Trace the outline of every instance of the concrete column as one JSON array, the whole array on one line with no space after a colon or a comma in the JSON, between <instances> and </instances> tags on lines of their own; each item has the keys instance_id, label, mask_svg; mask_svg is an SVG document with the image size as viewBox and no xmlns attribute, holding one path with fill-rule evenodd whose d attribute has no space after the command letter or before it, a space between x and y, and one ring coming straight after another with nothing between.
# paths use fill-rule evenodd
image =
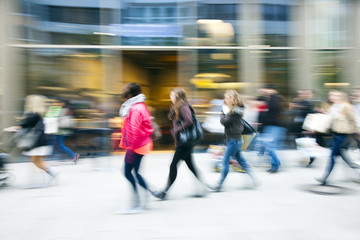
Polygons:
<instances>
[{"instance_id":1,"label":"concrete column","mask_svg":"<svg viewBox=\"0 0 360 240\"><path fill-rule=\"evenodd\" d=\"M308 40L309 36L308 25L310 22L307 1L299 1L298 4L293 7L293 11L290 15L294 24L292 30L295 32L291 32L290 47L298 47L298 49L291 50L290 57L295 60L290 62L291 66L291 79L290 86L291 90L304 89L314 89L315 85L312 78L311 67L310 50L308 50Z\"/></svg>"},{"instance_id":2,"label":"concrete column","mask_svg":"<svg viewBox=\"0 0 360 240\"><path fill-rule=\"evenodd\" d=\"M16 18L20 18L15 14L9 14L15 12L15 2L11 0L0 1L0 73L0 87L1 105L0 109L1 113L1 129L13 125L15 117L22 113L23 107L23 100L25 95L23 79L25 70L24 65L24 55L22 50L17 48L9 47L10 42L12 36L16 36L15 31L14 23L19 22Z\"/></svg>"},{"instance_id":3,"label":"concrete column","mask_svg":"<svg viewBox=\"0 0 360 240\"><path fill-rule=\"evenodd\" d=\"M241 23L238 43L242 46L248 47L249 46L258 46L263 44L263 38L262 34L263 30L261 25L262 13L261 4L257 1L242 1L242 4L240 6L240 23ZM239 67L239 72L238 76L240 76L239 81L254 84L254 86L258 86L264 83L264 72L263 53L260 51L256 51L259 49L254 48L254 50L240 50L239 59L240 66ZM254 94L258 88L256 87L252 88L245 88L244 93L249 94Z\"/></svg>"},{"instance_id":4,"label":"concrete column","mask_svg":"<svg viewBox=\"0 0 360 240\"><path fill-rule=\"evenodd\" d=\"M347 77L348 81L351 85L351 87L356 87L360 86L360 47L360 26L356 23L359 23L360 19L360 2L355 0L353 1L352 2L353 6L352 11L350 16L354 19L349 19L352 21L349 21L351 25L351 30L349 34L351 34L350 44L354 49L349 51L349 57L345 59L349 60L348 61L345 65L345 67L348 65L350 69L349 74Z\"/></svg>"}]
</instances>

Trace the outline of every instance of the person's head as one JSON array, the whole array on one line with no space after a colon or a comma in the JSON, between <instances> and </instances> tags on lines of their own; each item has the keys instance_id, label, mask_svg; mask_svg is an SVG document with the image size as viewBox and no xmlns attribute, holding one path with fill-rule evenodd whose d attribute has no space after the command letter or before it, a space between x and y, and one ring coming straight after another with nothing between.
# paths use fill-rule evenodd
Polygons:
<instances>
[{"instance_id":1,"label":"person's head","mask_svg":"<svg viewBox=\"0 0 360 240\"><path fill-rule=\"evenodd\" d=\"M170 98L173 104L176 105L181 105L182 103L187 102L186 93L184 89L182 88L174 88L170 93Z\"/></svg>"},{"instance_id":2,"label":"person's head","mask_svg":"<svg viewBox=\"0 0 360 240\"><path fill-rule=\"evenodd\" d=\"M182 88L174 88L170 93L170 98L173 104L173 109L174 107L176 119L179 119L180 113L180 107L183 103L187 103L186 93L184 89Z\"/></svg>"},{"instance_id":3,"label":"person's head","mask_svg":"<svg viewBox=\"0 0 360 240\"><path fill-rule=\"evenodd\" d=\"M297 91L298 98L303 99L309 99L313 98L314 95L313 90L307 89L301 89Z\"/></svg>"},{"instance_id":4,"label":"person's head","mask_svg":"<svg viewBox=\"0 0 360 240\"><path fill-rule=\"evenodd\" d=\"M243 107L244 105L240 95L237 91L233 90L227 90L224 95L224 101L225 105L227 105L230 109L230 113L235 106Z\"/></svg>"},{"instance_id":5,"label":"person's head","mask_svg":"<svg viewBox=\"0 0 360 240\"><path fill-rule=\"evenodd\" d=\"M142 90L140 85L136 83L132 82L127 84L126 84L123 89L122 97L127 100L138 95L142 93Z\"/></svg>"},{"instance_id":6,"label":"person's head","mask_svg":"<svg viewBox=\"0 0 360 240\"><path fill-rule=\"evenodd\" d=\"M46 114L48 107L47 109L46 100L47 99L45 96L41 95L28 95L25 100L25 106L24 110L26 113L29 112L37 113L43 116Z\"/></svg>"},{"instance_id":7,"label":"person's head","mask_svg":"<svg viewBox=\"0 0 360 240\"><path fill-rule=\"evenodd\" d=\"M270 83L266 85L265 88L266 95L272 95L277 93L276 85L272 83Z\"/></svg>"},{"instance_id":8,"label":"person's head","mask_svg":"<svg viewBox=\"0 0 360 240\"><path fill-rule=\"evenodd\" d=\"M337 90L330 90L328 96L329 94L329 101L333 103L340 103L349 102L349 100L348 96L345 92Z\"/></svg>"}]
</instances>

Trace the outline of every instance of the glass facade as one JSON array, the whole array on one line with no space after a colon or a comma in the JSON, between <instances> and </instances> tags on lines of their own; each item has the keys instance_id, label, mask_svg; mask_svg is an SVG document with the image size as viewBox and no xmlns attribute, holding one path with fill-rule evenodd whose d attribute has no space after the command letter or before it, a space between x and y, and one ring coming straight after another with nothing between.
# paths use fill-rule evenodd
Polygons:
<instances>
[{"instance_id":1,"label":"glass facade","mask_svg":"<svg viewBox=\"0 0 360 240\"><path fill-rule=\"evenodd\" d=\"M81 1L57 0L5 0L0 2L0 68L1 120L2 127L8 126L22 111L22 101L26 95L36 93L55 98L61 96L72 100L78 107L78 116L80 128L98 128L111 127L109 121L117 115L122 87L128 82L134 81L141 84L148 99L148 103L166 134L170 124L165 115L170 104L169 92L173 87L180 86L185 88L201 119L205 119L211 107L211 99L219 98L225 89L235 89L248 96L254 96L260 86L267 83L276 83L281 94L290 99L297 88L307 88L316 90L319 98L324 97L329 88L341 88L347 90L358 84L360 32L357 25L360 14L360 2L349 0L206 0L85 0ZM155 145L159 148L166 148L172 138L165 134L164 138Z\"/></svg>"}]
</instances>

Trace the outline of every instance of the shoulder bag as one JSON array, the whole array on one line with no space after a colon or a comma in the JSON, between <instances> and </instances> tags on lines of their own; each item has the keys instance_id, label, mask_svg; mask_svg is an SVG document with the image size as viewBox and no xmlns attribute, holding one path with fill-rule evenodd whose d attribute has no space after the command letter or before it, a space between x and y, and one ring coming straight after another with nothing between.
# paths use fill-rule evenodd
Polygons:
<instances>
[{"instance_id":1,"label":"shoulder bag","mask_svg":"<svg viewBox=\"0 0 360 240\"><path fill-rule=\"evenodd\" d=\"M193 121L193 125L189 128L184 128L183 122L184 121L180 120L181 126L182 124L183 129L179 134L178 141L179 139L180 145L194 145L196 144L202 139L203 135L203 130L196 117L194 113L191 108Z\"/></svg>"},{"instance_id":2,"label":"shoulder bag","mask_svg":"<svg viewBox=\"0 0 360 240\"><path fill-rule=\"evenodd\" d=\"M243 135L253 135L255 134L256 136L256 131L243 117L242 119L244 127L242 134Z\"/></svg>"},{"instance_id":3,"label":"shoulder bag","mask_svg":"<svg viewBox=\"0 0 360 240\"><path fill-rule=\"evenodd\" d=\"M20 149L21 150L26 151L31 149L35 147L38 140L41 134L41 129L40 131L39 127L41 123L41 120L39 120L35 126L29 129L25 128L18 131L15 136L16 147Z\"/></svg>"}]
</instances>

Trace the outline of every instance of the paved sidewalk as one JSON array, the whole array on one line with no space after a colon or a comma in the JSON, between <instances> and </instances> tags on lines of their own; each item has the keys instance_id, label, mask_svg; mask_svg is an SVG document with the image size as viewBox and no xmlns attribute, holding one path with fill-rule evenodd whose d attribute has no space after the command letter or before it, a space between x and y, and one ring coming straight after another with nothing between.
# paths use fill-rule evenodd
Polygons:
<instances>
[{"instance_id":1,"label":"paved sidewalk","mask_svg":"<svg viewBox=\"0 0 360 240\"><path fill-rule=\"evenodd\" d=\"M246 152L245 156L251 164L261 184L257 189L252 189L250 180L246 174L231 172L226 180L223 193L208 193L204 198L196 198L191 196L204 192L184 164L179 167L178 178L168 195L168 200L162 202L150 196L148 203L148 210L138 214L128 215L115 214L120 210L128 208L131 200L131 189L122 172L123 156L111 156L88 159L81 159L77 165L67 164L51 161L52 168L59 173L58 183L52 187L28 189L29 185L46 183L47 178L29 163L8 164L8 168L14 173L10 186L0 189L0 240L68 240L157 239L251 239L287 240L292 239L357 240L360 236L360 185L352 182L354 173L340 161L335 167L331 182L341 188L319 188L313 177L321 176L327 158L319 158L312 168L305 168L299 151L283 151L279 153L282 163L282 171L276 174L267 173L266 161L257 157L255 153ZM144 157L141 170L152 189L160 189L165 185L172 153L155 153ZM208 153L195 154L195 161L207 183L215 185L221 175L212 171L212 159ZM330 191L340 194L328 195L317 194L308 190Z\"/></svg>"}]
</instances>

